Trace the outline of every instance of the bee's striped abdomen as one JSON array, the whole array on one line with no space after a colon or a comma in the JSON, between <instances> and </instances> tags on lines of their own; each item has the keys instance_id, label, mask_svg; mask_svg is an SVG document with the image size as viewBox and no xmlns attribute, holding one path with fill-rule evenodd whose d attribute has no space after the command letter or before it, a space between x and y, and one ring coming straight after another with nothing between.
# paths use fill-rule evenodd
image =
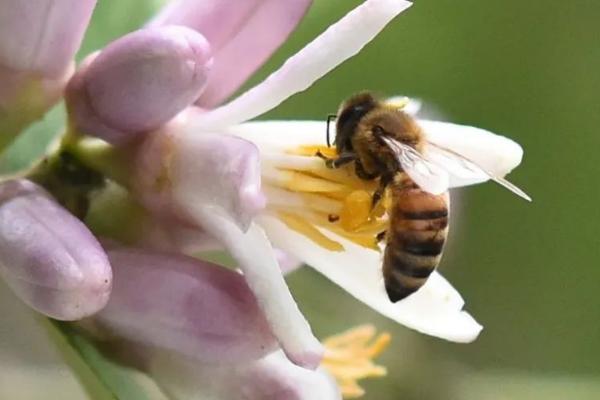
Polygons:
<instances>
[{"instance_id":1,"label":"bee's striped abdomen","mask_svg":"<svg viewBox=\"0 0 600 400\"><path fill-rule=\"evenodd\" d=\"M448 194L433 195L423 191L419 188L409 179L399 174L390 186L392 198L392 206L390 212L390 224L387 234L387 245L385 251L383 265L383 272L386 290L391 301L396 302L417 291L426 281L440 261L447 233L448 219Z\"/></svg>"}]
</instances>

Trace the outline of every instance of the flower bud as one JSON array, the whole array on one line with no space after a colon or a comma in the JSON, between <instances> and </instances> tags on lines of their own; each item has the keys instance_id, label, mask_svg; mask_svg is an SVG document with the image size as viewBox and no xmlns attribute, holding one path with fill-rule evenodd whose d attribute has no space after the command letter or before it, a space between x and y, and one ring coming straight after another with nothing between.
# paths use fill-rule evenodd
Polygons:
<instances>
[{"instance_id":1,"label":"flower bud","mask_svg":"<svg viewBox=\"0 0 600 400\"><path fill-rule=\"evenodd\" d=\"M55 319L66 320L77 320L95 313L106 305L109 296L112 282L112 272L107 258L101 246L89 231L86 226L56 203L45 190L30 181L24 180L6 181L0 185L0 275L22 300L36 310Z\"/></svg>"},{"instance_id":2,"label":"flower bud","mask_svg":"<svg viewBox=\"0 0 600 400\"><path fill-rule=\"evenodd\" d=\"M107 307L95 316L94 320L107 337L157 348L184 355L191 355L202 362L209 363L241 362L262 357L276 347L277 343L252 293L239 273L185 256L139 249L114 248L107 251L114 269L115 277L113 291Z\"/></svg>"},{"instance_id":3,"label":"flower bud","mask_svg":"<svg viewBox=\"0 0 600 400\"><path fill-rule=\"evenodd\" d=\"M201 107L211 107L219 104L239 88L249 76L257 70L286 39L303 17L311 4L312 0L249 0L240 2L235 0L210 0L206 1L188 0L172 1L150 24L150 26L159 26L174 24L187 26L203 34L208 39L215 56L215 63L208 86L198 102Z\"/></svg>"},{"instance_id":4,"label":"flower bud","mask_svg":"<svg viewBox=\"0 0 600 400\"><path fill-rule=\"evenodd\" d=\"M195 361L192 354L187 358L164 353L160 354L146 353L150 361L147 368L149 373L163 390L174 400L197 400L210 398L216 400L244 399L249 400L341 400L341 394L334 379L322 369L314 371L297 366L288 360L282 351L276 351L253 362L219 366L201 364Z\"/></svg>"},{"instance_id":5,"label":"flower bud","mask_svg":"<svg viewBox=\"0 0 600 400\"><path fill-rule=\"evenodd\" d=\"M30 123L39 118L60 98L63 89L73 70L73 57L79 46L95 5L95 0L62 1L48 0L34 0L22 1L0 0L0 67L0 141L3 146Z\"/></svg>"},{"instance_id":6,"label":"flower bud","mask_svg":"<svg viewBox=\"0 0 600 400\"><path fill-rule=\"evenodd\" d=\"M70 82L67 91L67 102L70 115L77 129L116 144L130 141L139 134L150 130L157 129L198 98L204 88L212 63L212 58L209 45L202 35L190 29L179 26L143 29L127 35L115 41L95 56L89 57Z\"/></svg>"}]
</instances>

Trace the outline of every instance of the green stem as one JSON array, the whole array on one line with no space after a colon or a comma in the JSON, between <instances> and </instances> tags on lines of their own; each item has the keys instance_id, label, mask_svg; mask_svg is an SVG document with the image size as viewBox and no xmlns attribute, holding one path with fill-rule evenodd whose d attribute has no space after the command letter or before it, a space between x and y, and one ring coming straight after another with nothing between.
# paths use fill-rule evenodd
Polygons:
<instances>
[{"instance_id":1,"label":"green stem","mask_svg":"<svg viewBox=\"0 0 600 400\"><path fill-rule=\"evenodd\" d=\"M67 151L71 154L83 165L98 172L126 188L130 186L130 178L131 172L130 163L127 157L129 148L117 148L97 139L85 138L63 147L63 151Z\"/></svg>"},{"instance_id":2,"label":"green stem","mask_svg":"<svg viewBox=\"0 0 600 400\"><path fill-rule=\"evenodd\" d=\"M83 138L69 129L63 136L57 149L46 156L36 165L28 171L19 175L33 181L47 189L57 200L61 204L79 218L84 219L88 212L93 193L105 187L107 178L126 188L130 185L128 160L126 158L126 151L114 147L97 139Z\"/></svg>"}]
</instances>

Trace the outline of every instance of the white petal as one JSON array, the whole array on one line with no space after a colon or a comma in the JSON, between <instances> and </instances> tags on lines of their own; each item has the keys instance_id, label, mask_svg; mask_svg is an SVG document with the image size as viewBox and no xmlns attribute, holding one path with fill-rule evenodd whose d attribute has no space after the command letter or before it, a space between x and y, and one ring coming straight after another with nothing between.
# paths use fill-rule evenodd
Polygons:
<instances>
[{"instance_id":1,"label":"white petal","mask_svg":"<svg viewBox=\"0 0 600 400\"><path fill-rule=\"evenodd\" d=\"M368 43L397 15L413 4L402 0L367 0L335 24L293 56L278 70L272 74L263 82L229 103L203 115L197 122L204 128L220 128L252 119L274 108L291 96L308 88L316 81L343 62L356 54Z\"/></svg>"},{"instance_id":2,"label":"white petal","mask_svg":"<svg viewBox=\"0 0 600 400\"><path fill-rule=\"evenodd\" d=\"M320 363L323 349L320 343L313 335L308 323L298 308L284 280L273 249L262 228L252 222L247 231L243 232L230 218L223 216L218 208L198 204L194 212L203 228L224 244L239 264L248 285L254 294L274 333L289 358L298 365L314 368Z\"/></svg>"},{"instance_id":3,"label":"white petal","mask_svg":"<svg viewBox=\"0 0 600 400\"><path fill-rule=\"evenodd\" d=\"M316 245L305 237L289 229L275 217L261 216L258 221L265 229L274 245L298 257L357 298L380 313L406 326L426 334L457 342L471 342L477 337L482 328L468 313L462 310L464 302L459 294L442 276L435 271L430 277L425 285L416 293L397 303L391 303L385 292L381 275L381 257L379 253L356 245L333 234L327 234L344 245L346 252L330 252Z\"/></svg>"},{"instance_id":4,"label":"white petal","mask_svg":"<svg viewBox=\"0 0 600 400\"><path fill-rule=\"evenodd\" d=\"M520 164L523 155L523 151L520 145L510 139L479 128L435 121L420 120L419 123L423 129L428 141L434 144L453 151L467 158L494 176L503 177ZM456 175L451 182L452 187L481 182L487 180L487 176L482 175L469 179L459 179Z\"/></svg>"},{"instance_id":5,"label":"white petal","mask_svg":"<svg viewBox=\"0 0 600 400\"><path fill-rule=\"evenodd\" d=\"M238 136L251 142L258 146L261 151L270 150L281 150L288 149L303 145L326 145L326 121L294 120L289 120L283 121L274 120L270 121L254 121L232 126L224 130L228 134Z\"/></svg>"}]
</instances>

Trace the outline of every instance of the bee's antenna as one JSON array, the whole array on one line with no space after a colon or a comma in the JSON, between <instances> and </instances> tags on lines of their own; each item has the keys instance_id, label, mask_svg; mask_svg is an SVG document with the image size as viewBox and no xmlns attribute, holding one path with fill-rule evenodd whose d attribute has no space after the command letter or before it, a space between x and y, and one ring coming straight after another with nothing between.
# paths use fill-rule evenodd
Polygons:
<instances>
[{"instance_id":1,"label":"bee's antenna","mask_svg":"<svg viewBox=\"0 0 600 400\"><path fill-rule=\"evenodd\" d=\"M337 115L335 114L329 114L327 118L327 127L326 131L327 135L326 140L327 138L327 146L330 147L331 147L330 136L330 124L332 120L337 118Z\"/></svg>"}]
</instances>

